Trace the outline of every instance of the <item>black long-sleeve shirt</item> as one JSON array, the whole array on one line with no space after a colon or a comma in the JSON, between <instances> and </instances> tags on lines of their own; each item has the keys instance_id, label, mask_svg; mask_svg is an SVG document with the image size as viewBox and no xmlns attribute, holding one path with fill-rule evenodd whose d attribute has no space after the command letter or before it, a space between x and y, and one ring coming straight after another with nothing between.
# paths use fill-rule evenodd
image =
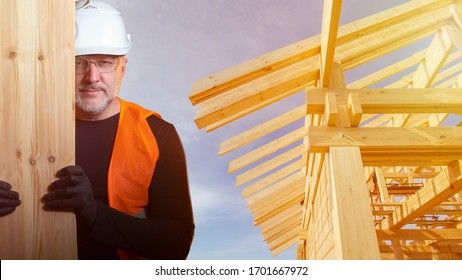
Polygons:
<instances>
[{"instance_id":1,"label":"black long-sleeve shirt","mask_svg":"<svg viewBox=\"0 0 462 280\"><path fill-rule=\"evenodd\" d=\"M149 189L149 198L146 210L146 218L139 218L127 215L108 206L107 176L119 118L118 114L107 119L99 121L76 121L76 164L82 167L92 184L94 196L98 203L98 209L96 221L93 228L89 229L77 220L78 254L79 259L118 259L117 248L150 259L185 259L189 252L194 233L194 223L188 184L185 155L180 139L173 125L153 115L146 119L156 139L159 150L159 156Z\"/></svg>"}]
</instances>

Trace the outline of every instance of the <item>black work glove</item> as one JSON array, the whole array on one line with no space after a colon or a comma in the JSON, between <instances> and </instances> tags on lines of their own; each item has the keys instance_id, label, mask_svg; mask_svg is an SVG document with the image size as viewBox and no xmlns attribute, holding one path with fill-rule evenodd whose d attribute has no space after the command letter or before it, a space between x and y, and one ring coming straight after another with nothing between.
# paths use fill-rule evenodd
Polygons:
<instances>
[{"instance_id":1,"label":"black work glove","mask_svg":"<svg viewBox=\"0 0 462 280\"><path fill-rule=\"evenodd\" d=\"M55 181L50 185L48 193L44 195L45 206L50 209L57 210L66 210L73 209L76 214L77 221L85 223L84 226L90 228L93 226L96 219L97 209L97 203L94 198L91 184L83 169L79 166L68 166L58 171L57 176L59 179Z\"/></svg>"},{"instance_id":2,"label":"black work glove","mask_svg":"<svg viewBox=\"0 0 462 280\"><path fill-rule=\"evenodd\" d=\"M11 185L8 183L4 181L0 181L0 217L3 216L7 215L15 211L16 207L20 205L21 203L20 199L19 198L19 193L16 192L11 190Z\"/></svg>"}]
</instances>

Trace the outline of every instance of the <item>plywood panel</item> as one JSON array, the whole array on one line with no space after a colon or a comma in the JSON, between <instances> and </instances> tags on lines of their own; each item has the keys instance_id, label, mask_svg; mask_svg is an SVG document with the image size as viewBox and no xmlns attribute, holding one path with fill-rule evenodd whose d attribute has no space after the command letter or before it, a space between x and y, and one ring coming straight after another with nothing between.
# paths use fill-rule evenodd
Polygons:
<instances>
[{"instance_id":1,"label":"plywood panel","mask_svg":"<svg viewBox=\"0 0 462 280\"><path fill-rule=\"evenodd\" d=\"M0 179L8 181L21 196L22 204L13 214L0 219L0 259L76 259L76 236L74 215L69 212L52 212L44 210L41 199L50 183L55 180L54 174L57 170L74 162L74 121L73 104L74 82L73 64L74 50L74 1L34 0L1 0L0 5L0 44L1 48L0 59L0 85Z\"/></svg>"}]
</instances>

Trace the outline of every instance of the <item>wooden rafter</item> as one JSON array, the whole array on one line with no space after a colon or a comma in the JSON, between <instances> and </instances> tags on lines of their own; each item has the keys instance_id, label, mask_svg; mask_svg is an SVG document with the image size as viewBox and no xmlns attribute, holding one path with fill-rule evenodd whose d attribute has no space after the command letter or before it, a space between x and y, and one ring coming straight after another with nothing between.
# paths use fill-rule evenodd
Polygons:
<instances>
[{"instance_id":1,"label":"wooden rafter","mask_svg":"<svg viewBox=\"0 0 462 280\"><path fill-rule=\"evenodd\" d=\"M453 49L454 45L448 33L450 32L450 26L443 26L440 31L435 34L434 38L426 52L425 56L416 71L414 75L412 80L412 84L414 88L426 88L430 86L449 55Z\"/></svg>"},{"instance_id":2,"label":"wooden rafter","mask_svg":"<svg viewBox=\"0 0 462 280\"><path fill-rule=\"evenodd\" d=\"M234 150L246 144L262 137L293 122L300 119L304 117L306 109L304 105L302 105L281 115L266 122L244 132L231 138L226 141L222 142L220 146L219 155L222 155Z\"/></svg>"},{"instance_id":3,"label":"wooden rafter","mask_svg":"<svg viewBox=\"0 0 462 280\"><path fill-rule=\"evenodd\" d=\"M325 0L324 3L323 23L322 24L320 48L321 48L320 75L320 81L322 87L328 87L329 85L333 62L334 62L334 58L338 28L342 3L342 0Z\"/></svg>"}]
</instances>

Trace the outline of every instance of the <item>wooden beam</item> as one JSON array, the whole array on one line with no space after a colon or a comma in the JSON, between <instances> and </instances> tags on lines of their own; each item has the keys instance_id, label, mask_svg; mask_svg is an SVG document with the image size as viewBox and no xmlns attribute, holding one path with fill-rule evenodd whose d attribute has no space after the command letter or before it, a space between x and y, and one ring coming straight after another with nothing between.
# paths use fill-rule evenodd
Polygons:
<instances>
[{"instance_id":1,"label":"wooden beam","mask_svg":"<svg viewBox=\"0 0 462 280\"><path fill-rule=\"evenodd\" d=\"M292 199L294 196L298 196L304 193L304 189L303 185L299 184L293 184L276 192L269 196L253 204L250 208L250 213L253 214L271 208L279 202L277 201L284 201L288 199Z\"/></svg>"},{"instance_id":2,"label":"wooden beam","mask_svg":"<svg viewBox=\"0 0 462 280\"><path fill-rule=\"evenodd\" d=\"M269 220L265 221L257 227L260 227L261 232L265 238L281 231L288 227L289 227L296 223L300 223L301 219L300 211L300 207L293 205L293 209L282 214L278 214L277 217L273 217Z\"/></svg>"},{"instance_id":3,"label":"wooden beam","mask_svg":"<svg viewBox=\"0 0 462 280\"><path fill-rule=\"evenodd\" d=\"M409 224L413 224L417 227L428 227L433 228L440 227L449 228L453 228L457 226L457 224L458 224L462 223L462 221L454 220L456 219L446 220L422 220L418 219L420 220L414 220L407 223Z\"/></svg>"},{"instance_id":4,"label":"wooden beam","mask_svg":"<svg viewBox=\"0 0 462 280\"><path fill-rule=\"evenodd\" d=\"M444 206L451 206L462 207L462 202L452 202L448 201L450 202L442 202L441 205Z\"/></svg>"},{"instance_id":5,"label":"wooden beam","mask_svg":"<svg viewBox=\"0 0 462 280\"><path fill-rule=\"evenodd\" d=\"M393 254L395 258L395 259L399 260L403 260L404 258L404 256L402 248L400 244L399 240L392 240L391 242L392 244Z\"/></svg>"},{"instance_id":6,"label":"wooden beam","mask_svg":"<svg viewBox=\"0 0 462 280\"><path fill-rule=\"evenodd\" d=\"M377 31L343 45L337 47L334 60L341 63L344 70L346 71L356 67L374 59L419 41L433 34L437 31L449 21L451 17L446 8L442 8L426 13L406 21L399 22L389 27ZM419 22L419 24L414 23Z\"/></svg>"},{"instance_id":7,"label":"wooden beam","mask_svg":"<svg viewBox=\"0 0 462 280\"><path fill-rule=\"evenodd\" d=\"M435 206L451 197L462 190L462 161L453 161L450 165L434 178L427 181L424 186L406 201L400 209L394 212L393 221L389 221L388 229L399 229Z\"/></svg>"},{"instance_id":8,"label":"wooden beam","mask_svg":"<svg viewBox=\"0 0 462 280\"><path fill-rule=\"evenodd\" d=\"M438 254L444 253L450 255L449 259L454 259L454 254L462 254L462 247L452 243L451 241L444 241L440 242L436 242L436 244L430 244L414 243L403 245L398 245L403 253L406 255L405 259L427 259L431 260ZM390 246L383 244L380 245L381 252L390 252Z\"/></svg>"},{"instance_id":9,"label":"wooden beam","mask_svg":"<svg viewBox=\"0 0 462 280\"><path fill-rule=\"evenodd\" d=\"M391 120L387 125L387 127L410 127L410 125L409 125L414 116L414 113L406 113L402 114L393 114Z\"/></svg>"},{"instance_id":10,"label":"wooden beam","mask_svg":"<svg viewBox=\"0 0 462 280\"><path fill-rule=\"evenodd\" d=\"M433 209L426 212L426 214L431 215L438 215L455 216L462 215L462 210L458 209L451 209L443 208L439 208L437 209Z\"/></svg>"},{"instance_id":11,"label":"wooden beam","mask_svg":"<svg viewBox=\"0 0 462 280\"><path fill-rule=\"evenodd\" d=\"M306 241L304 240L299 240L299 243L296 250L296 260L303 260L307 259L306 252Z\"/></svg>"},{"instance_id":12,"label":"wooden beam","mask_svg":"<svg viewBox=\"0 0 462 280\"><path fill-rule=\"evenodd\" d=\"M455 159L462 158L462 153L455 154L448 151L445 153L429 153L426 151L422 151L395 153L391 153L388 155L386 155L386 151L381 151L379 155L368 155L362 152L363 166L392 166L415 165L438 166L446 166Z\"/></svg>"},{"instance_id":13,"label":"wooden beam","mask_svg":"<svg viewBox=\"0 0 462 280\"><path fill-rule=\"evenodd\" d=\"M330 91L325 93L325 103L323 115L324 117L324 122L326 126L335 126L336 123L338 118L338 110L335 93ZM312 112L307 111L310 113ZM308 109L309 111L309 106Z\"/></svg>"},{"instance_id":14,"label":"wooden beam","mask_svg":"<svg viewBox=\"0 0 462 280\"><path fill-rule=\"evenodd\" d=\"M457 2L452 5L451 5L449 9L453 17L453 20L456 25L458 28L462 28L462 4L459 2Z\"/></svg>"},{"instance_id":15,"label":"wooden beam","mask_svg":"<svg viewBox=\"0 0 462 280\"><path fill-rule=\"evenodd\" d=\"M268 233L264 235L264 240L268 243L272 242L283 235L290 231L295 227L299 226L300 224L300 220L298 219L286 219L287 223L283 223L285 224L277 229L279 230L275 230L275 228L274 228Z\"/></svg>"},{"instance_id":16,"label":"wooden beam","mask_svg":"<svg viewBox=\"0 0 462 280\"><path fill-rule=\"evenodd\" d=\"M383 88L389 89L392 88L408 88L412 83L412 78L415 72L413 72L402 77L396 81L384 86Z\"/></svg>"},{"instance_id":17,"label":"wooden beam","mask_svg":"<svg viewBox=\"0 0 462 280\"><path fill-rule=\"evenodd\" d=\"M452 43L459 53L460 54L462 54L462 42L461 27L456 24L454 20L450 21L447 25L443 27L443 31Z\"/></svg>"},{"instance_id":18,"label":"wooden beam","mask_svg":"<svg viewBox=\"0 0 462 280\"><path fill-rule=\"evenodd\" d=\"M266 100L272 100L273 103L285 97L285 92L291 92L295 89L299 91L306 87L313 80L317 79L319 72L316 57L313 59L309 59L290 66L265 76L258 80L251 82L229 91L225 95L212 98L200 104L196 115L195 122L198 128L200 129L228 117L238 113L246 108L254 106Z\"/></svg>"},{"instance_id":19,"label":"wooden beam","mask_svg":"<svg viewBox=\"0 0 462 280\"><path fill-rule=\"evenodd\" d=\"M410 174L415 178L432 178L439 174L439 172L414 172ZM385 172L384 175L385 178L407 178L409 174L408 173L400 172Z\"/></svg>"},{"instance_id":20,"label":"wooden beam","mask_svg":"<svg viewBox=\"0 0 462 280\"><path fill-rule=\"evenodd\" d=\"M376 184L380 191L380 197L382 202L390 202L390 197L387 188L387 186L384 174L383 169L379 167L375 167ZM390 208L385 208L388 209Z\"/></svg>"},{"instance_id":21,"label":"wooden beam","mask_svg":"<svg viewBox=\"0 0 462 280\"><path fill-rule=\"evenodd\" d=\"M425 57L417 69L413 77L412 88L426 88L430 86L454 47L454 45L451 40L448 32L449 26L443 26L439 32L435 34L434 38L430 44L426 52Z\"/></svg>"},{"instance_id":22,"label":"wooden beam","mask_svg":"<svg viewBox=\"0 0 462 280\"><path fill-rule=\"evenodd\" d=\"M269 242L269 248L272 252L273 251L279 247L282 246L288 242L290 242L291 245L289 247L295 244L298 240L298 226L296 225L291 228L284 234L277 238L271 242ZM295 241L295 242L292 241L296 240Z\"/></svg>"},{"instance_id":23,"label":"wooden beam","mask_svg":"<svg viewBox=\"0 0 462 280\"><path fill-rule=\"evenodd\" d=\"M429 120L431 116L431 114L418 114L412 113L414 114L402 114L401 121L397 121L393 122L394 127L400 126L403 127L426 127L431 126L429 122Z\"/></svg>"},{"instance_id":24,"label":"wooden beam","mask_svg":"<svg viewBox=\"0 0 462 280\"><path fill-rule=\"evenodd\" d=\"M247 202L246 205L247 207L251 206L255 203L263 200L273 195L281 190L285 188L293 188L293 187L297 188L299 185L304 184L304 176L305 176L303 172L299 171L300 172L295 173L284 179L253 195L247 198Z\"/></svg>"},{"instance_id":25,"label":"wooden beam","mask_svg":"<svg viewBox=\"0 0 462 280\"><path fill-rule=\"evenodd\" d=\"M394 230L384 229L376 230L378 240L440 240L462 240L462 229L398 229Z\"/></svg>"},{"instance_id":26,"label":"wooden beam","mask_svg":"<svg viewBox=\"0 0 462 280\"><path fill-rule=\"evenodd\" d=\"M454 88L462 88L462 74L458 76L455 83L451 86Z\"/></svg>"},{"instance_id":27,"label":"wooden beam","mask_svg":"<svg viewBox=\"0 0 462 280\"><path fill-rule=\"evenodd\" d=\"M449 83L448 86L447 86L435 85L435 83L436 82L437 83L448 78L452 76L459 75L462 71L462 63L459 63L445 70L438 73L434 80L434 83L433 82L432 86L434 85L437 87L450 87L456 82Z\"/></svg>"},{"instance_id":28,"label":"wooden beam","mask_svg":"<svg viewBox=\"0 0 462 280\"><path fill-rule=\"evenodd\" d=\"M408 74L404 76L400 79L384 87L385 88L405 88L411 85L413 76L415 75L415 71L413 72ZM448 66L462 57L462 54L459 52L454 52L449 55L449 56L445 61L445 62L444 66ZM432 84L433 87L436 83L442 82L441 81L446 74L450 73L445 70L437 75ZM453 83L450 84L450 86L444 85L442 85L446 83L444 82L442 83L437 85L436 87L442 88L446 88L452 86ZM442 73L447 72L444 74Z\"/></svg>"},{"instance_id":29,"label":"wooden beam","mask_svg":"<svg viewBox=\"0 0 462 280\"><path fill-rule=\"evenodd\" d=\"M282 92L281 95L276 96L276 97L261 101L261 102L249 107L245 108L234 114L224 118L211 124L206 127L206 132L210 132L222 127L249 114L250 114L275 102L275 100L280 100L284 98L288 97L303 90L307 87L314 87L316 81L312 81L305 85L301 86L288 91Z\"/></svg>"},{"instance_id":30,"label":"wooden beam","mask_svg":"<svg viewBox=\"0 0 462 280\"><path fill-rule=\"evenodd\" d=\"M336 45L336 41L341 12L342 0L325 0L324 3L323 16L321 34L321 39L320 68L320 79L322 87L328 87L329 85Z\"/></svg>"},{"instance_id":31,"label":"wooden beam","mask_svg":"<svg viewBox=\"0 0 462 280\"><path fill-rule=\"evenodd\" d=\"M301 215L302 209L300 205L298 205L294 204L293 206L288 209L272 217L267 220L262 222L259 226L261 230L264 235L270 234L277 230L275 229L280 227L278 226L284 224L285 226L290 225L289 221L294 217L297 217L294 219L300 219L301 221Z\"/></svg>"},{"instance_id":32,"label":"wooden beam","mask_svg":"<svg viewBox=\"0 0 462 280\"><path fill-rule=\"evenodd\" d=\"M361 19L349 24L340 27L338 33L337 44L342 45L368 35L375 33L380 30L384 30L391 26L407 21L420 22L415 19L422 15L424 15L439 9L446 8L454 2L454 0L415 0L413 1L409 1L403 4Z\"/></svg>"},{"instance_id":33,"label":"wooden beam","mask_svg":"<svg viewBox=\"0 0 462 280\"><path fill-rule=\"evenodd\" d=\"M355 89L366 88L383 80L394 75L395 75L420 63L424 56L426 50L422 50L415 53L411 56L398 62L387 67L383 68L376 72L360 79L347 85L347 88Z\"/></svg>"},{"instance_id":34,"label":"wooden beam","mask_svg":"<svg viewBox=\"0 0 462 280\"><path fill-rule=\"evenodd\" d=\"M308 188L310 192L309 196L310 198L310 203L315 200L321 177L322 174L326 172L324 167L325 153L315 153L317 154L310 153L310 157L314 158L313 159L312 163L310 163L311 171L307 174L310 178L310 180L306 182L308 183L310 187L307 186L307 190Z\"/></svg>"},{"instance_id":35,"label":"wooden beam","mask_svg":"<svg viewBox=\"0 0 462 280\"><path fill-rule=\"evenodd\" d=\"M279 169L265 177L245 187L242 192L242 198L245 198L267 187L272 184L273 184L282 179L302 169L305 163L301 161L296 161L288 165Z\"/></svg>"},{"instance_id":36,"label":"wooden beam","mask_svg":"<svg viewBox=\"0 0 462 280\"><path fill-rule=\"evenodd\" d=\"M338 104L348 104L349 95L353 93L358 95L360 105L364 114L389 114L412 113L462 113L462 92L456 88L447 89L435 88L430 89L335 89L335 99ZM333 94L332 90L317 88L311 88L306 90L307 110L308 114L320 114L326 111L326 94Z\"/></svg>"},{"instance_id":37,"label":"wooden beam","mask_svg":"<svg viewBox=\"0 0 462 280\"><path fill-rule=\"evenodd\" d=\"M373 128L347 128L325 127L308 127L308 135L310 152L327 152L330 147L346 147L357 146L361 148L362 152L367 151L390 151L391 154L394 151L427 151L442 152L446 150L454 152L462 149L462 127L409 128L405 127Z\"/></svg>"},{"instance_id":38,"label":"wooden beam","mask_svg":"<svg viewBox=\"0 0 462 280\"><path fill-rule=\"evenodd\" d=\"M190 95L190 99L193 105L196 105L230 90L282 69L291 65L310 58L319 54L320 50L320 34L312 37L295 43L250 60L224 70L195 82L192 87Z\"/></svg>"},{"instance_id":39,"label":"wooden beam","mask_svg":"<svg viewBox=\"0 0 462 280\"><path fill-rule=\"evenodd\" d=\"M363 122L359 125L364 128L369 127L386 127L393 117L394 116L390 114L386 114L380 115L374 114L375 118L370 118L367 122L365 121L361 121Z\"/></svg>"},{"instance_id":40,"label":"wooden beam","mask_svg":"<svg viewBox=\"0 0 462 280\"><path fill-rule=\"evenodd\" d=\"M458 77L456 76L452 77L451 77L445 80L440 83L437 84L433 87L438 88L450 88L454 86L459 88L460 86L458 82Z\"/></svg>"},{"instance_id":41,"label":"wooden beam","mask_svg":"<svg viewBox=\"0 0 462 280\"><path fill-rule=\"evenodd\" d=\"M310 196L311 192L310 188L311 186L311 178L307 175L304 189L303 208L302 216L302 220L300 228L300 232L307 232L309 227L312 215L312 200Z\"/></svg>"},{"instance_id":42,"label":"wooden beam","mask_svg":"<svg viewBox=\"0 0 462 280\"><path fill-rule=\"evenodd\" d=\"M251 169L247 170L247 171L236 176L236 187L240 186L268 172L292 160L297 157L301 156L306 150L306 147L302 144L293 148L288 151L281 154Z\"/></svg>"},{"instance_id":43,"label":"wooden beam","mask_svg":"<svg viewBox=\"0 0 462 280\"><path fill-rule=\"evenodd\" d=\"M266 135L272 132L298 120L304 117L306 110L306 106L302 105L266 122L246 131L235 136L221 143L219 151L220 156L225 154Z\"/></svg>"},{"instance_id":44,"label":"wooden beam","mask_svg":"<svg viewBox=\"0 0 462 280\"><path fill-rule=\"evenodd\" d=\"M346 83L344 75L344 70L340 62L334 62L332 65L331 77L329 84L329 88L334 89L338 89L338 88L342 89L346 88Z\"/></svg>"},{"instance_id":45,"label":"wooden beam","mask_svg":"<svg viewBox=\"0 0 462 280\"><path fill-rule=\"evenodd\" d=\"M438 113L440 114L435 113L428 116L428 127L437 127L441 126L446 119L449 115L449 113Z\"/></svg>"},{"instance_id":46,"label":"wooden beam","mask_svg":"<svg viewBox=\"0 0 462 280\"><path fill-rule=\"evenodd\" d=\"M291 216L285 219L276 225L274 225L270 227L266 227L265 230L261 230L265 241L269 241L274 240L275 237L279 237L282 234L286 232L287 228L289 228L297 224L300 225L301 216L298 214Z\"/></svg>"},{"instance_id":47,"label":"wooden beam","mask_svg":"<svg viewBox=\"0 0 462 280\"><path fill-rule=\"evenodd\" d=\"M375 208L376 207L392 206L393 207L400 207L402 206L402 202L380 202L376 203L371 203L371 206Z\"/></svg>"},{"instance_id":48,"label":"wooden beam","mask_svg":"<svg viewBox=\"0 0 462 280\"><path fill-rule=\"evenodd\" d=\"M359 95L360 94L354 93L350 93L348 97L348 110L351 127L358 127L361 121L363 113L362 106L360 102Z\"/></svg>"},{"instance_id":49,"label":"wooden beam","mask_svg":"<svg viewBox=\"0 0 462 280\"><path fill-rule=\"evenodd\" d=\"M286 209L290 209L293 205L300 205L300 202L303 198L303 194L299 194L298 196L292 196L290 199L284 200L279 201L279 203L275 203L274 206L269 209L266 209L257 213L255 213L254 218L254 225L258 225L272 217L286 210ZM297 225L300 227L300 224Z\"/></svg>"},{"instance_id":50,"label":"wooden beam","mask_svg":"<svg viewBox=\"0 0 462 280\"><path fill-rule=\"evenodd\" d=\"M298 237L297 235L293 235L291 239L285 240L285 243L281 244L272 250L273 256L273 257L278 255L296 244L298 241Z\"/></svg>"},{"instance_id":51,"label":"wooden beam","mask_svg":"<svg viewBox=\"0 0 462 280\"><path fill-rule=\"evenodd\" d=\"M275 152L280 150L289 145L297 141L302 139L306 134L307 130L305 127L301 127L287 134L268 143L237 158L230 161L228 171L230 173L232 173Z\"/></svg>"},{"instance_id":52,"label":"wooden beam","mask_svg":"<svg viewBox=\"0 0 462 280\"><path fill-rule=\"evenodd\" d=\"M13 214L0 218L0 259L77 259L76 227L74 213L66 211L45 211L41 200L51 183L56 179L55 175L58 170L68 165L74 164L74 113L73 109L74 81L74 2L69 1L35 0L22 1L14 0L1 0L0 5L0 63L0 150L0 180L8 181L14 190L19 192L22 203Z\"/></svg>"}]
</instances>

